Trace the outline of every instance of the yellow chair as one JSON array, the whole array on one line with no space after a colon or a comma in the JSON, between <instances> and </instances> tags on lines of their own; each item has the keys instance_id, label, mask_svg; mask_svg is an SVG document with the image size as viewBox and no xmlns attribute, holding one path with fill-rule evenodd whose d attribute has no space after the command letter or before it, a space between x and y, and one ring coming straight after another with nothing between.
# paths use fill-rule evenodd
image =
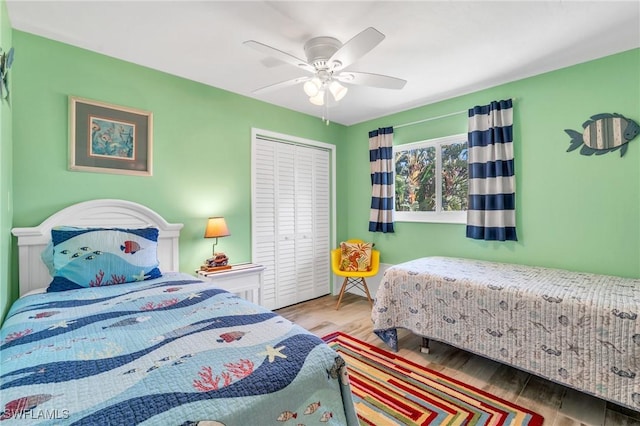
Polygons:
<instances>
[{"instance_id":1,"label":"yellow chair","mask_svg":"<svg viewBox=\"0 0 640 426\"><path fill-rule=\"evenodd\" d=\"M371 267L370 271L344 271L340 269L341 253L341 248L331 250L331 264L333 273L338 276L344 277L344 279L336 307L336 310L338 310L345 291L354 287L362 289L365 293L370 303L373 304L365 278L374 276L379 272L380 257L380 253L378 250L372 249L371 258ZM350 239L345 242L354 243L362 243L365 241L358 239Z\"/></svg>"}]
</instances>

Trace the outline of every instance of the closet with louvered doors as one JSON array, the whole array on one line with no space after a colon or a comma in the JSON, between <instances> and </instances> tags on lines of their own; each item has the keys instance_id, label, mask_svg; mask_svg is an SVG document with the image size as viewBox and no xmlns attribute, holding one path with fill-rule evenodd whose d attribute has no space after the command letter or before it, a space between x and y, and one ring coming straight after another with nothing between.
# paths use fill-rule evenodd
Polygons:
<instances>
[{"instance_id":1,"label":"closet with louvered doors","mask_svg":"<svg viewBox=\"0 0 640 426\"><path fill-rule=\"evenodd\" d=\"M252 262L265 266L261 296L261 304L270 309L276 309L330 293L330 270L329 257L331 242L331 154L330 149L254 134L252 148Z\"/></svg>"}]
</instances>

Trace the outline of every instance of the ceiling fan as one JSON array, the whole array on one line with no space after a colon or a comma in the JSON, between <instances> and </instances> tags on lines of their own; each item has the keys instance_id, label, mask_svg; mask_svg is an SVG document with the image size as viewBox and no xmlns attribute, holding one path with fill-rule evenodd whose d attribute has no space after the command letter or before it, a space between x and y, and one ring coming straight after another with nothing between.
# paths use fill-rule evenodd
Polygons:
<instances>
[{"instance_id":1,"label":"ceiling fan","mask_svg":"<svg viewBox=\"0 0 640 426\"><path fill-rule=\"evenodd\" d=\"M307 41L304 45L306 60L298 58L290 54L254 40L246 40L243 44L284 62L295 66L309 73L310 75L289 80L266 86L253 91L255 93L262 93L298 84L304 83L304 91L309 97L310 102L316 105L326 105L329 100L329 92L334 100L338 101L344 97L348 89L340 83L359 85L398 90L404 87L406 80L384 75L344 70L379 44L386 36L373 27L369 27L358 34L344 44L335 38L325 36L315 37Z\"/></svg>"}]
</instances>

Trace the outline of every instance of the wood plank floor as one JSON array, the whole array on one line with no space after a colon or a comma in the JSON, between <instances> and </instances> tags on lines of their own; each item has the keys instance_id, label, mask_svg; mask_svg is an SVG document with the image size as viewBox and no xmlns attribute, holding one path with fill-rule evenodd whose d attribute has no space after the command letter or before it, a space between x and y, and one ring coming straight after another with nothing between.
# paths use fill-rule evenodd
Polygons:
<instances>
[{"instance_id":1,"label":"wood plank floor","mask_svg":"<svg viewBox=\"0 0 640 426\"><path fill-rule=\"evenodd\" d=\"M419 352L420 338L404 330L399 330L399 355L415 362L530 409L541 414L545 419L544 426L640 426L640 412L621 407L482 357L457 349L445 344L432 341L430 345L430 355ZM371 307L367 299L356 295L346 294L338 311L334 310L338 298L331 295L277 310L277 313L321 337L335 331L341 331L381 348L388 349L384 343L372 332Z\"/></svg>"}]
</instances>

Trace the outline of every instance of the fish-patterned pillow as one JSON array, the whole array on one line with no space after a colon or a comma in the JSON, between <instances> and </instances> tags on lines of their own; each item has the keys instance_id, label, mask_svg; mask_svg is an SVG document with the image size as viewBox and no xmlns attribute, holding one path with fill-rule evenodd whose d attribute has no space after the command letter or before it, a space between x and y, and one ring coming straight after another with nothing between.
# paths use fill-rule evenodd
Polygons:
<instances>
[{"instance_id":1,"label":"fish-patterned pillow","mask_svg":"<svg viewBox=\"0 0 640 426\"><path fill-rule=\"evenodd\" d=\"M134 229L112 228L81 228L64 226L51 229L53 249L53 279L46 292L63 291L87 287L95 287L121 284L161 277L157 255L158 229L153 227Z\"/></svg>"},{"instance_id":2,"label":"fish-patterned pillow","mask_svg":"<svg viewBox=\"0 0 640 426\"><path fill-rule=\"evenodd\" d=\"M53 251L53 243L51 239L41 253L41 259L47 268L49 272L49 274L53 277L55 274ZM72 230L77 229L76 227L64 226L58 226L54 228L60 230L68 229Z\"/></svg>"}]
</instances>

